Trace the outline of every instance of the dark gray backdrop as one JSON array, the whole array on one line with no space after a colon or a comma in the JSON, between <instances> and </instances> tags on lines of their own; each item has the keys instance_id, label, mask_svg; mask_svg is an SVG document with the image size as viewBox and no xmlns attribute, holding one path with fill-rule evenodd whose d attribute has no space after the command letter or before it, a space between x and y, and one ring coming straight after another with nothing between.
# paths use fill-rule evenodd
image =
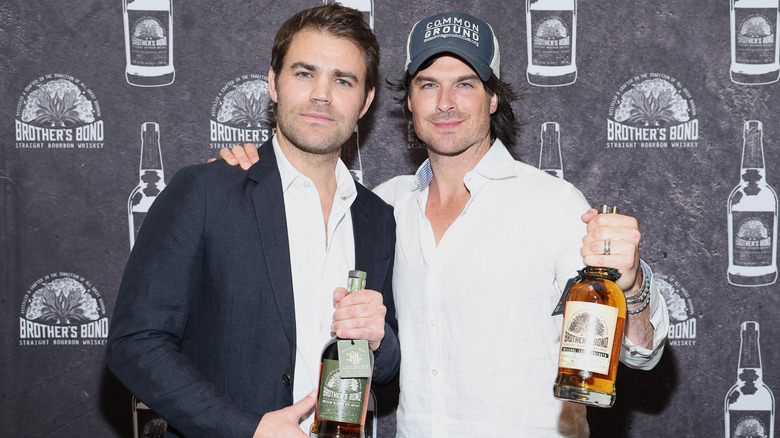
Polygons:
<instances>
[{"instance_id":1,"label":"dark gray backdrop","mask_svg":"<svg viewBox=\"0 0 780 438\"><path fill-rule=\"evenodd\" d=\"M580 187L592 204L616 203L639 220L643 234L642 255L663 282L664 295L674 303L673 326L678 327L658 368L642 373L620 366L616 407L588 412L594 436L720 436L724 429L724 397L737 376L741 322L756 321L760 324L764 381L776 394L780 389L780 322L780 286L738 287L728 283L727 198L740 178L743 122L762 121L768 183L777 185L780 168L780 127L777 116L780 83L748 87L730 81L729 0L587 1L578 3L577 50L578 78L573 85L546 88L529 85L524 72L527 66L525 4L517 1L375 1L375 28L382 47L381 78L398 79L402 73L407 32L418 18L456 8L492 23L502 47L502 77L523 95L513 106L524 127L512 152L517 158L537 166L543 122L559 123L565 178ZM82 285L99 318L109 318L128 252L127 199L138 180L141 123L158 122L166 181L181 167L217 156L208 139L211 110L226 84L245 75L267 75L272 37L282 22L298 10L319 4L318 0L209 2L202 0L174 1L174 84L144 89L127 84L121 1L10 1L0 4L0 213L2 217L0 252L0 437L131 436L130 395L105 369L103 334L28 333L26 313L40 287L65 278ZM689 115L698 122L698 136L687 147L607 148L607 128L612 100L653 74L667 78L689 105ZM38 86L58 78L74 82L91 102L104 131L96 149L21 148L17 136L21 109ZM421 152L408 150L403 120L389 90L382 87L366 120L361 122L361 154L366 186L372 187L394 175L413 172L420 163ZM380 436L392 436L394 389L378 389L382 411ZM77 340L77 345L54 345L57 339ZM78 324L61 322L61 326L82 330Z\"/></svg>"}]
</instances>

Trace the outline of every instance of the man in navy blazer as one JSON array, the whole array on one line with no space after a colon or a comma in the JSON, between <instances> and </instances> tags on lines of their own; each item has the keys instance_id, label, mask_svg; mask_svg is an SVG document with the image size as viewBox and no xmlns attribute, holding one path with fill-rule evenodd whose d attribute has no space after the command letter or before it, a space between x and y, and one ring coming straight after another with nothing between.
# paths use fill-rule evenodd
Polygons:
<instances>
[{"instance_id":1,"label":"man in navy blazer","mask_svg":"<svg viewBox=\"0 0 780 438\"><path fill-rule=\"evenodd\" d=\"M336 302L331 328L342 338L366 339L375 354L374 383L387 383L397 375L400 357L391 284L395 242L395 224L391 208L367 189L353 181L338 158L340 149L373 99L379 59L378 42L359 12L333 4L300 12L282 26L274 42L268 90L276 106L277 134L260 148L261 161L247 172L220 161L186 168L177 173L149 210L127 264L115 307L107 348L108 366L127 388L168 422L170 436L203 437L234 437L307 436L298 424L315 406L312 393L294 404L294 389L300 364L301 327L311 328L316 323L295 315L304 307L321 312L311 303L322 296L293 284L326 284L336 278L346 279L349 268L368 272L367 289L346 296L340 288L326 302ZM317 267L339 266L344 272L324 272L306 268L309 255L325 250L330 261ZM311 183L316 189L313 204L322 215L302 215L311 194ZM325 237L324 241L302 239L289 231ZM312 221L327 232L304 230L301 225Z\"/></svg>"}]
</instances>

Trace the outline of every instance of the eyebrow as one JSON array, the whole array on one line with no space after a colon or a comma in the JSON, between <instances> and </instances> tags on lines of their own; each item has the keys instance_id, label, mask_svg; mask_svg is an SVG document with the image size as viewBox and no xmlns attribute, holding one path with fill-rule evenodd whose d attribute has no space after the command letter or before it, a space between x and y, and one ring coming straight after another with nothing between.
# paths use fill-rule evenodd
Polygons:
<instances>
[{"instance_id":1,"label":"eyebrow","mask_svg":"<svg viewBox=\"0 0 780 438\"><path fill-rule=\"evenodd\" d=\"M332 74L334 77L351 79L356 82L360 82L358 78L354 73L337 69L333 70ZM310 71L320 71L319 67L302 61L294 62L290 67L291 71L297 68L303 68Z\"/></svg>"},{"instance_id":2,"label":"eyebrow","mask_svg":"<svg viewBox=\"0 0 780 438\"><path fill-rule=\"evenodd\" d=\"M441 82L439 79L429 76L420 75L411 80L414 82L433 82L437 83ZM458 77L453 81L457 83L465 81L476 80L480 80L478 75L474 74L469 74Z\"/></svg>"}]
</instances>

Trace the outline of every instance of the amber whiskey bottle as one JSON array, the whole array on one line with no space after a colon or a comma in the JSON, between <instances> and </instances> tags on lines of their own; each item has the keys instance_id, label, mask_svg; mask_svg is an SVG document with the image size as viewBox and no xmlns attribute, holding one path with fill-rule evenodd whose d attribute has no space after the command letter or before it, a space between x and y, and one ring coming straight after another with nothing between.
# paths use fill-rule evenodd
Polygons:
<instances>
[{"instance_id":1,"label":"amber whiskey bottle","mask_svg":"<svg viewBox=\"0 0 780 438\"><path fill-rule=\"evenodd\" d=\"M565 299L564 317L559 358L558 376L554 384L554 395L557 399L602 407L611 407L616 397L615 383L626 312L626 301L622 290L615 282L619 276L618 271L602 267L585 267L570 289ZM599 213L617 213L617 207L602 206Z\"/></svg>"},{"instance_id":2,"label":"amber whiskey bottle","mask_svg":"<svg viewBox=\"0 0 780 438\"><path fill-rule=\"evenodd\" d=\"M335 336L324 346L321 358L320 380L314 422L311 429L311 436L319 438L364 438L366 417L374 361L374 357L366 341L354 340L343 340ZM347 290L352 293L365 287L366 273L362 271L350 271Z\"/></svg>"}]
</instances>

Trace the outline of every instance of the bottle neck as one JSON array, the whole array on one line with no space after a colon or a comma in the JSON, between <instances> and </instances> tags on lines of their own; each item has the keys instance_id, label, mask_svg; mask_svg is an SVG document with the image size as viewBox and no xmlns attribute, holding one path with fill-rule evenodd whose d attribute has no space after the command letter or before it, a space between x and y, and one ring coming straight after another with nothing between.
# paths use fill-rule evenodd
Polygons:
<instances>
[{"instance_id":1,"label":"bottle neck","mask_svg":"<svg viewBox=\"0 0 780 438\"><path fill-rule=\"evenodd\" d=\"M743 146L742 169L759 169L763 170L765 168L763 152L763 146L762 142L763 130L761 122L757 121L749 121L745 123L743 134L744 142Z\"/></svg>"},{"instance_id":2,"label":"bottle neck","mask_svg":"<svg viewBox=\"0 0 780 438\"><path fill-rule=\"evenodd\" d=\"M586 266L581 272L585 276L595 277L600 278L607 279L613 281L617 280L620 275L618 271L614 269L603 267Z\"/></svg>"},{"instance_id":3,"label":"bottle neck","mask_svg":"<svg viewBox=\"0 0 780 438\"><path fill-rule=\"evenodd\" d=\"M740 354L739 367L740 371L747 369L755 369L760 378L761 370L761 362L759 342L759 335L758 324L755 322L745 322L742 326L741 337Z\"/></svg>"}]
</instances>

